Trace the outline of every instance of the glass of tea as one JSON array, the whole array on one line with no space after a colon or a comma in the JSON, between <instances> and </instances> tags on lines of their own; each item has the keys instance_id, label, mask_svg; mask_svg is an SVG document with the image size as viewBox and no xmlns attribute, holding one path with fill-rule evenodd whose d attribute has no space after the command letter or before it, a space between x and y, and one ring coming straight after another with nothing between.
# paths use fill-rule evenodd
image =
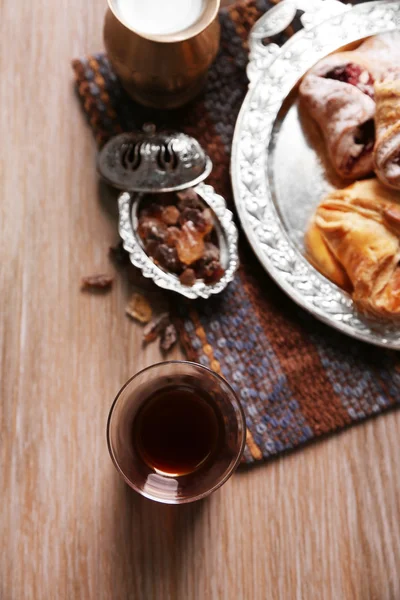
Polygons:
<instances>
[{"instance_id":1,"label":"glass of tea","mask_svg":"<svg viewBox=\"0 0 400 600\"><path fill-rule=\"evenodd\" d=\"M246 434L245 418L238 398L228 383L220 376L202 365L181 361L169 361L148 367L130 379L119 392L111 408L107 426L107 437L110 454L117 469L128 484L145 497L164 503L177 504L191 502L205 497L225 483L237 466L244 450Z\"/></svg>"}]
</instances>

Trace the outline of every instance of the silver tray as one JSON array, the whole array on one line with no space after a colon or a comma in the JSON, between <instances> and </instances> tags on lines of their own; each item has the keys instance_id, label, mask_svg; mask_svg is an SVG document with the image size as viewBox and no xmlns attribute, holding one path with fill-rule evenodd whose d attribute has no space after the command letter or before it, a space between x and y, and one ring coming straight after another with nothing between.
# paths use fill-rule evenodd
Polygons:
<instances>
[{"instance_id":1,"label":"silver tray","mask_svg":"<svg viewBox=\"0 0 400 600\"><path fill-rule=\"evenodd\" d=\"M322 321L355 338L392 349L400 349L400 328L392 323L372 320L360 314L356 309L349 295L321 275L306 259L303 241L307 224L322 196L334 187L344 187L346 183L334 177L324 159L325 153L321 137L315 126L298 107L296 85L308 69L327 54L369 36L400 28L400 1L380 0L359 5L351 9L334 0L285 0L261 18L254 27L250 39L250 61L248 72L251 83L237 121L232 149L231 170L235 202L241 223L250 243L263 266L271 276L292 299ZM308 8L302 18L303 28L280 48L274 44L263 45L262 40L286 28L295 13L296 8Z\"/></svg>"}]
</instances>

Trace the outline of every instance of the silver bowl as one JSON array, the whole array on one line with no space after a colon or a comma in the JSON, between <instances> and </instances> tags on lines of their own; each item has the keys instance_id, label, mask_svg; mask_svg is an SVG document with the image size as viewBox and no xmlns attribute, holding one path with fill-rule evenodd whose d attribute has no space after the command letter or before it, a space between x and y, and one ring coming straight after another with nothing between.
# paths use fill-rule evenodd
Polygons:
<instances>
[{"instance_id":1,"label":"silver bowl","mask_svg":"<svg viewBox=\"0 0 400 600\"><path fill-rule=\"evenodd\" d=\"M195 138L180 132L157 132L153 123L144 124L143 131L126 133L114 137L105 145L98 157L98 171L108 183L121 190L125 190L118 198L119 214L119 231L125 250L129 253L132 264L141 270L144 276L152 279L159 287L177 292L190 299L207 298L222 291L233 278L238 266L238 232L231 212L227 209L225 199L217 194L212 186L202 183L212 170L212 162ZM138 223L138 207L144 194L151 193L158 194L186 189L190 187L194 189L206 206L212 210L214 218L214 226L218 237L221 264L225 272L222 278L216 284L208 284L198 279L193 286L184 286L175 274L166 271L157 265L145 251L137 231Z\"/></svg>"},{"instance_id":2,"label":"silver bowl","mask_svg":"<svg viewBox=\"0 0 400 600\"><path fill-rule=\"evenodd\" d=\"M194 285L189 287L182 284L177 276L159 267L145 251L137 231L137 214L142 194L126 191L120 194L118 199L119 215L119 233L123 241L124 248L129 254L132 264L141 270L144 277L152 279L156 285L164 289L174 291L190 299L202 298L206 299L213 295L221 292L233 279L239 264L238 253L238 232L231 212L227 209L225 199L216 193L212 186L201 183L193 188L205 204L212 210L218 239L221 257L221 264L224 269L224 275L216 284L207 284L201 280L196 281Z\"/></svg>"}]
</instances>

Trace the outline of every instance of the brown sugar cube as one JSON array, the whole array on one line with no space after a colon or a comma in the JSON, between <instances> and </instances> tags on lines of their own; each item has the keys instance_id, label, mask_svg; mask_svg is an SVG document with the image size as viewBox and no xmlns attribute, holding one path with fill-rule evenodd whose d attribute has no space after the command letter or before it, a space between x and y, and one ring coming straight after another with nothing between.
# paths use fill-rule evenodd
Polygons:
<instances>
[{"instance_id":1,"label":"brown sugar cube","mask_svg":"<svg viewBox=\"0 0 400 600\"><path fill-rule=\"evenodd\" d=\"M127 314L134 319L142 323L147 323L151 320L152 316L152 309L148 301L143 295L138 293L133 293L125 309L126 314Z\"/></svg>"},{"instance_id":2,"label":"brown sugar cube","mask_svg":"<svg viewBox=\"0 0 400 600\"><path fill-rule=\"evenodd\" d=\"M186 268L181 274L179 278L182 285L184 285L189 287L193 286L196 280L196 275L194 270L190 268Z\"/></svg>"},{"instance_id":3,"label":"brown sugar cube","mask_svg":"<svg viewBox=\"0 0 400 600\"><path fill-rule=\"evenodd\" d=\"M81 285L81 290L99 290L104 291L110 289L113 283L114 278L110 275L104 274L96 274L88 276L82 278Z\"/></svg>"},{"instance_id":4,"label":"brown sugar cube","mask_svg":"<svg viewBox=\"0 0 400 600\"><path fill-rule=\"evenodd\" d=\"M175 225L178 221L180 214L180 212L177 207L173 205L169 205L164 208L161 215L161 218L164 223L168 225Z\"/></svg>"}]
</instances>

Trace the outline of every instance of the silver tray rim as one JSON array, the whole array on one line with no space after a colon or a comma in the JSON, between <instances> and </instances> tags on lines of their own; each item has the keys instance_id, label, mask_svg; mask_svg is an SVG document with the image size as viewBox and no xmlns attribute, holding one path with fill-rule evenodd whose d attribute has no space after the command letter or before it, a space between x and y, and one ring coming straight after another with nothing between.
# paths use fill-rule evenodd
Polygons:
<instances>
[{"instance_id":1,"label":"silver tray rim","mask_svg":"<svg viewBox=\"0 0 400 600\"><path fill-rule=\"evenodd\" d=\"M381 347L400 350L400 327L394 323L375 320L365 317L358 312L348 294L320 274L297 248L289 237L276 211L268 184L268 175L271 138L275 122L286 98L307 70L320 59L346 45L370 36L395 30L400 28L400 2L396 0L379 0L356 6L349 10L330 18L308 30L302 29L284 44L274 60L254 78L243 103L236 123L231 154L231 175L234 199L240 222L251 246L266 271L291 299L321 321L352 337Z\"/></svg>"}]
</instances>

